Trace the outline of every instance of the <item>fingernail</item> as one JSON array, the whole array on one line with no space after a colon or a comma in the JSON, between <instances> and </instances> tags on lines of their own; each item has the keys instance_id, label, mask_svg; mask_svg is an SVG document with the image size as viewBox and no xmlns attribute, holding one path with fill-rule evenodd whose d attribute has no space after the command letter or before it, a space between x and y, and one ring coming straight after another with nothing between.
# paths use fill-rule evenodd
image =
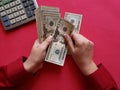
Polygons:
<instances>
[{"instance_id":1,"label":"fingernail","mask_svg":"<svg viewBox=\"0 0 120 90\"><path fill-rule=\"evenodd\" d=\"M67 37L67 34L64 34L64 37Z\"/></svg>"},{"instance_id":2,"label":"fingernail","mask_svg":"<svg viewBox=\"0 0 120 90\"><path fill-rule=\"evenodd\" d=\"M48 38L50 40L52 40L53 36L50 35Z\"/></svg>"}]
</instances>

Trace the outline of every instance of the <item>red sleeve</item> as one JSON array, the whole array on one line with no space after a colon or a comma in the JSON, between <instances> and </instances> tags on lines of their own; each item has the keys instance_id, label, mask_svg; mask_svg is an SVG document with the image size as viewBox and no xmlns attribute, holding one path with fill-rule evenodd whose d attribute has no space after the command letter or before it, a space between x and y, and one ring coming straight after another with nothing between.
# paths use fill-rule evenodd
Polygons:
<instances>
[{"instance_id":1,"label":"red sleeve","mask_svg":"<svg viewBox=\"0 0 120 90\"><path fill-rule=\"evenodd\" d=\"M98 70L93 73L87 77L87 78L93 87L95 87L95 89L93 90L119 90L117 84L116 83L110 74L101 63L99 66L98 64Z\"/></svg>"},{"instance_id":2,"label":"red sleeve","mask_svg":"<svg viewBox=\"0 0 120 90\"><path fill-rule=\"evenodd\" d=\"M21 82L22 84L22 81L33 76L33 75L25 71L24 67L23 66L23 60L26 58L22 57L18 59L14 62L8 65L0 67L0 88L13 87L20 84Z\"/></svg>"}]
</instances>

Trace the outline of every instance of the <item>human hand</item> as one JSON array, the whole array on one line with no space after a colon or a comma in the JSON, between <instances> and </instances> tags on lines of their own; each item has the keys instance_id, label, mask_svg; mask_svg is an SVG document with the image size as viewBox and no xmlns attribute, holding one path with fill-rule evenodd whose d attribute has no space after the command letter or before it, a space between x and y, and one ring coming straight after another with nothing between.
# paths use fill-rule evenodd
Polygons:
<instances>
[{"instance_id":1,"label":"human hand","mask_svg":"<svg viewBox=\"0 0 120 90\"><path fill-rule=\"evenodd\" d=\"M93 58L93 49L94 45L93 42L92 42L83 36L79 34L75 33L74 32L71 36L71 37L68 35L64 35L68 45L70 51L75 62L81 71L84 75L89 75L98 69L97 68L97 67L95 63L94 62L92 56Z\"/></svg>"},{"instance_id":2,"label":"human hand","mask_svg":"<svg viewBox=\"0 0 120 90\"><path fill-rule=\"evenodd\" d=\"M49 36L45 41L40 44L38 40L35 41L30 54L28 58L24 63L23 65L24 65L25 70L29 72L34 73L43 67L43 62L45 58L46 52L46 50L48 46L51 42L52 40L52 36Z\"/></svg>"}]
</instances>

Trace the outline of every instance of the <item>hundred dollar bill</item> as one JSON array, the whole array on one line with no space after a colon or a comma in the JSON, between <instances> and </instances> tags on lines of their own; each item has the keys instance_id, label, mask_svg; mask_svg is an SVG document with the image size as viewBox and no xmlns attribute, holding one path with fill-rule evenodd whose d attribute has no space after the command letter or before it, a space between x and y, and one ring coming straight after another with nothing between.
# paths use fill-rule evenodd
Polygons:
<instances>
[{"instance_id":1,"label":"hundred dollar bill","mask_svg":"<svg viewBox=\"0 0 120 90\"><path fill-rule=\"evenodd\" d=\"M68 12L66 12L64 18L66 20L73 24L75 27L74 31L78 33L80 32L80 30L82 19L82 15Z\"/></svg>"},{"instance_id":2,"label":"hundred dollar bill","mask_svg":"<svg viewBox=\"0 0 120 90\"><path fill-rule=\"evenodd\" d=\"M56 27L60 17L59 8L54 7L42 6L38 8L37 8L35 12L36 18L37 29L39 41L41 44L49 35L53 35L54 31L55 31L55 27Z\"/></svg>"},{"instance_id":3,"label":"hundred dollar bill","mask_svg":"<svg viewBox=\"0 0 120 90\"><path fill-rule=\"evenodd\" d=\"M65 44L64 36L62 35L66 34L70 35L74 29L74 25L63 19L59 19L59 21L53 36L53 40L48 49L45 59L45 61L56 64L62 66L64 65L64 63L67 51L66 42Z\"/></svg>"}]
</instances>

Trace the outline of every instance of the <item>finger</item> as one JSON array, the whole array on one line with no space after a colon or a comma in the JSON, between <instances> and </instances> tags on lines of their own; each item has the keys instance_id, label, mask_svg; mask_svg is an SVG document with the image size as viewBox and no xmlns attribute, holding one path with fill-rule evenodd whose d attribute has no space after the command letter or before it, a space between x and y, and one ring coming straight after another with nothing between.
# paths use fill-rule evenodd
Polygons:
<instances>
[{"instance_id":1,"label":"finger","mask_svg":"<svg viewBox=\"0 0 120 90\"><path fill-rule=\"evenodd\" d=\"M69 48L71 49L69 50L73 52L74 50L74 45L72 40L70 36L66 34L64 36Z\"/></svg>"},{"instance_id":2,"label":"finger","mask_svg":"<svg viewBox=\"0 0 120 90\"><path fill-rule=\"evenodd\" d=\"M38 39L36 39L33 46L39 47L40 44Z\"/></svg>"},{"instance_id":3,"label":"finger","mask_svg":"<svg viewBox=\"0 0 120 90\"><path fill-rule=\"evenodd\" d=\"M77 33L73 33L72 35L72 39L75 41L75 45L79 45L83 43L83 42L90 41L82 35Z\"/></svg>"},{"instance_id":4,"label":"finger","mask_svg":"<svg viewBox=\"0 0 120 90\"><path fill-rule=\"evenodd\" d=\"M45 48L49 47L48 46L51 42L53 38L53 36L49 36L45 41L40 44Z\"/></svg>"},{"instance_id":5,"label":"finger","mask_svg":"<svg viewBox=\"0 0 120 90\"><path fill-rule=\"evenodd\" d=\"M71 37L73 40L75 45L78 45L78 41L79 42L81 38L79 34L74 32L75 33L72 33Z\"/></svg>"}]
</instances>

